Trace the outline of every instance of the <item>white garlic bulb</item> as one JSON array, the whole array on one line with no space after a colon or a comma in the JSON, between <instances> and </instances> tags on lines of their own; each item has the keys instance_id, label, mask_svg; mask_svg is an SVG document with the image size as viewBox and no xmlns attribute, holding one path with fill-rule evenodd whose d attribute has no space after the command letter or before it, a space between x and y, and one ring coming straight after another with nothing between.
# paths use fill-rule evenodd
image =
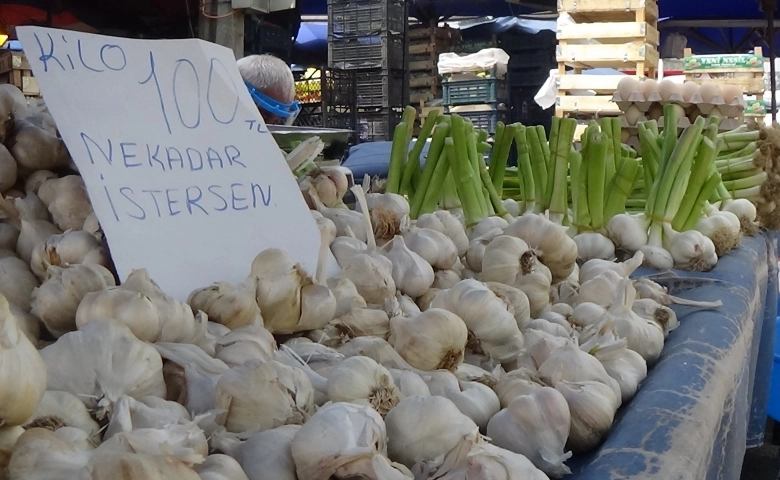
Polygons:
<instances>
[{"instance_id":1,"label":"white garlic bulb","mask_svg":"<svg viewBox=\"0 0 780 480\"><path fill-rule=\"evenodd\" d=\"M468 330L462 319L449 311L438 308L432 308L411 318L401 317L396 317L390 320L391 326L391 332L389 342L411 366L422 370L454 370L463 360L468 334Z\"/></svg>"},{"instance_id":2,"label":"white garlic bulb","mask_svg":"<svg viewBox=\"0 0 780 480\"><path fill-rule=\"evenodd\" d=\"M0 294L0 425L8 427L21 425L25 424L34 413L46 390L47 378L47 368L35 347L25 335L15 317L12 315L8 301Z\"/></svg>"},{"instance_id":3,"label":"white garlic bulb","mask_svg":"<svg viewBox=\"0 0 780 480\"><path fill-rule=\"evenodd\" d=\"M337 261L338 265L343 269L350 258L359 253L368 253L368 246L365 242L353 237L345 236L341 236L335 238L330 244L330 249Z\"/></svg>"},{"instance_id":4,"label":"white garlic bulb","mask_svg":"<svg viewBox=\"0 0 780 480\"><path fill-rule=\"evenodd\" d=\"M252 325L263 326L263 319L256 301L257 284L255 277L250 277L239 283L221 282L193 291L190 295L187 302L195 312L202 311L208 315L209 320L226 326L231 329Z\"/></svg>"},{"instance_id":5,"label":"white garlic bulb","mask_svg":"<svg viewBox=\"0 0 780 480\"><path fill-rule=\"evenodd\" d=\"M171 424L156 428L138 428L128 431L119 432L104 441L95 451L95 456L108 455L119 453L149 454L158 455L165 450L165 455L176 459L190 467L203 462L208 453L208 444L204 431L199 428L195 421L182 424Z\"/></svg>"},{"instance_id":6,"label":"white garlic bulb","mask_svg":"<svg viewBox=\"0 0 780 480\"><path fill-rule=\"evenodd\" d=\"M456 246L458 252L458 256L464 256L469 246L469 240L462 222L455 217L451 212L444 210L438 210L432 213L421 215L416 222L416 226L420 228L426 228L438 231L448 236Z\"/></svg>"},{"instance_id":7,"label":"white garlic bulb","mask_svg":"<svg viewBox=\"0 0 780 480\"><path fill-rule=\"evenodd\" d=\"M571 424L567 446L575 453L586 452L596 447L610 430L620 400L612 389L600 382L589 381L575 382L570 382L563 380L556 384L555 388L564 396L569 406L571 417Z\"/></svg>"},{"instance_id":8,"label":"white garlic bulb","mask_svg":"<svg viewBox=\"0 0 780 480\"><path fill-rule=\"evenodd\" d=\"M494 388L499 398L502 408L506 408L515 398L525 395L529 395L537 390L545 387L544 383L538 377L535 371L525 367L521 367L517 369L500 375L498 382Z\"/></svg>"},{"instance_id":9,"label":"white garlic bulb","mask_svg":"<svg viewBox=\"0 0 780 480\"><path fill-rule=\"evenodd\" d=\"M606 371L603 366L596 358L581 350L573 341L569 341L564 347L552 352L549 357L539 368L538 375L548 386L555 386L562 381L575 382L593 381L602 383L610 388L618 399L621 397L620 388L618 384ZM615 409L620 405L619 400Z\"/></svg>"},{"instance_id":10,"label":"white garlic bulb","mask_svg":"<svg viewBox=\"0 0 780 480\"><path fill-rule=\"evenodd\" d=\"M430 389L420 375L412 371L395 369L389 369L395 384L401 395L401 399L412 396L431 396Z\"/></svg>"},{"instance_id":11,"label":"white garlic bulb","mask_svg":"<svg viewBox=\"0 0 780 480\"><path fill-rule=\"evenodd\" d=\"M99 443L100 425L93 420L83 402L76 396L70 393L62 391L48 390L44 394L34 413L25 425L25 429L38 428L48 428L54 430L63 427L73 427L83 430L92 439Z\"/></svg>"},{"instance_id":12,"label":"white garlic bulb","mask_svg":"<svg viewBox=\"0 0 780 480\"><path fill-rule=\"evenodd\" d=\"M77 264L65 268L56 266L50 266L47 272L49 277L42 285L33 291L31 301L32 311L44 324L50 333L56 338L68 332L76 330L76 315L79 304L88 293L98 292L116 285L113 274L103 266L96 264Z\"/></svg>"},{"instance_id":13,"label":"white garlic bulb","mask_svg":"<svg viewBox=\"0 0 780 480\"><path fill-rule=\"evenodd\" d=\"M454 267L458 259L458 253L457 248L452 240L444 234L432 229L414 227L403 235L404 240L408 248L416 253L432 266L437 269L444 270L450 269Z\"/></svg>"},{"instance_id":14,"label":"white garlic bulb","mask_svg":"<svg viewBox=\"0 0 780 480\"><path fill-rule=\"evenodd\" d=\"M29 220L22 218L21 223L20 232L18 236L16 247L16 252L23 261L30 265L33 257L33 253L37 246L42 243L47 241L50 237L62 233L58 228L49 222L44 220Z\"/></svg>"},{"instance_id":15,"label":"white garlic bulb","mask_svg":"<svg viewBox=\"0 0 780 480\"><path fill-rule=\"evenodd\" d=\"M495 282L485 282L485 284L496 296L506 304L508 310L514 317L518 327L522 331L527 328L531 320L531 309L528 297L521 289Z\"/></svg>"},{"instance_id":16,"label":"white garlic bulb","mask_svg":"<svg viewBox=\"0 0 780 480\"><path fill-rule=\"evenodd\" d=\"M357 288L353 282L347 278L342 276L338 276L327 279L327 284L335 296L337 303L337 307L334 316L337 318L347 314L356 309L366 308L367 304L365 300L359 293Z\"/></svg>"},{"instance_id":17,"label":"white garlic bulb","mask_svg":"<svg viewBox=\"0 0 780 480\"><path fill-rule=\"evenodd\" d=\"M286 425L252 435L243 442L225 432L217 432L212 437L212 442L215 447L225 452L237 461L247 475L248 480L298 480L291 450L292 441L301 426L297 425Z\"/></svg>"},{"instance_id":18,"label":"white garlic bulb","mask_svg":"<svg viewBox=\"0 0 780 480\"><path fill-rule=\"evenodd\" d=\"M334 402L345 402L356 403L371 407L383 416L399 403L400 398L391 374L386 368L367 357L356 356L344 359L329 376L327 382L327 388L328 398Z\"/></svg>"},{"instance_id":19,"label":"white garlic bulb","mask_svg":"<svg viewBox=\"0 0 780 480\"><path fill-rule=\"evenodd\" d=\"M466 251L464 258L466 266L473 271L478 273L482 272L484 255L487 245L491 243L494 238L502 235L503 231L500 229L492 229L484 234L471 240Z\"/></svg>"},{"instance_id":20,"label":"white garlic bulb","mask_svg":"<svg viewBox=\"0 0 780 480\"><path fill-rule=\"evenodd\" d=\"M384 305L387 300L395 296L396 290L396 283L393 276L394 266L390 259L379 255L357 254L348 259L346 263L341 265L342 269L339 276L346 278L354 283L359 293L369 305Z\"/></svg>"},{"instance_id":21,"label":"white garlic bulb","mask_svg":"<svg viewBox=\"0 0 780 480\"><path fill-rule=\"evenodd\" d=\"M577 254L577 245L567 234L567 229L539 215L522 215L516 219L504 230L504 234L517 237L525 241L530 248L541 251L540 261L549 268L552 274L552 281L556 283L565 279L570 275L576 266Z\"/></svg>"},{"instance_id":22,"label":"white garlic bulb","mask_svg":"<svg viewBox=\"0 0 780 480\"><path fill-rule=\"evenodd\" d=\"M518 396L502 410L492 417L486 429L492 443L500 447L525 456L548 475L559 478L572 472L564 463L571 456L571 452L565 452L565 446L569 433L571 419L568 405L564 396L554 388L542 387L524 395Z\"/></svg>"},{"instance_id":23,"label":"white garlic bulb","mask_svg":"<svg viewBox=\"0 0 780 480\"><path fill-rule=\"evenodd\" d=\"M444 397L452 401L462 413L475 422L482 432L485 432L489 421L500 409L500 402L496 394L490 387L476 382L460 381L452 373L444 371L423 372L421 376L427 383L432 395Z\"/></svg>"},{"instance_id":24,"label":"white garlic bulb","mask_svg":"<svg viewBox=\"0 0 780 480\"><path fill-rule=\"evenodd\" d=\"M140 429L162 429L170 425L186 425L191 423L191 416L185 407L175 402L156 397L143 397L137 400L127 396L123 396L115 402L108 425L103 436L104 441L109 439L118 434L130 432Z\"/></svg>"},{"instance_id":25,"label":"white garlic bulb","mask_svg":"<svg viewBox=\"0 0 780 480\"><path fill-rule=\"evenodd\" d=\"M303 424L314 411L314 391L308 377L300 370L286 366L276 361L252 360L227 372L217 381L216 392L216 407L224 411L218 415L216 421L230 432L253 432L265 430L288 424Z\"/></svg>"},{"instance_id":26,"label":"white garlic bulb","mask_svg":"<svg viewBox=\"0 0 780 480\"><path fill-rule=\"evenodd\" d=\"M138 398L149 396L165 397L166 387L162 372L162 359L152 346L137 339L127 327L110 320L91 322L75 332L66 333L53 344L40 351L48 373L48 389L69 392L80 398L90 410L95 410L98 418L102 418L119 398L126 395Z\"/></svg>"},{"instance_id":27,"label":"white garlic bulb","mask_svg":"<svg viewBox=\"0 0 780 480\"><path fill-rule=\"evenodd\" d=\"M277 349L276 341L271 333L261 326L251 325L236 329L223 336L216 341L215 348L215 358L221 360L231 367L237 367L252 359L271 360L275 358Z\"/></svg>"},{"instance_id":28,"label":"white garlic bulb","mask_svg":"<svg viewBox=\"0 0 780 480\"><path fill-rule=\"evenodd\" d=\"M46 241L39 244L32 250L31 259L31 269L39 279L44 280L48 278L47 270L51 266L66 266L78 264L96 264L104 266L109 266L109 257L107 252L96 238L89 233L80 231L67 231L62 234L50 236Z\"/></svg>"},{"instance_id":29,"label":"white garlic bulb","mask_svg":"<svg viewBox=\"0 0 780 480\"><path fill-rule=\"evenodd\" d=\"M618 382L621 392L622 402L626 402L633 398L639 387L639 384L647 377L647 364L641 355L632 350L627 348L625 340L598 348L593 355L601 362L608 374Z\"/></svg>"},{"instance_id":30,"label":"white garlic bulb","mask_svg":"<svg viewBox=\"0 0 780 480\"><path fill-rule=\"evenodd\" d=\"M19 213L20 218L23 218L27 220L38 220L49 221L49 212L47 211L47 207L35 193L29 192L23 197L13 199L13 205Z\"/></svg>"},{"instance_id":31,"label":"white garlic bulb","mask_svg":"<svg viewBox=\"0 0 780 480\"><path fill-rule=\"evenodd\" d=\"M217 383L221 376L229 370L228 366L223 362L210 356L200 348L194 345L178 343L157 343L152 345L164 360L163 373L165 379L166 399L176 401L183 405L194 415L204 414L215 409L215 391Z\"/></svg>"},{"instance_id":32,"label":"white garlic bulb","mask_svg":"<svg viewBox=\"0 0 780 480\"><path fill-rule=\"evenodd\" d=\"M91 215L93 211L87 192L86 186L82 178L77 175L70 175L60 178L54 178L44 181L38 189L38 195L47 208L55 224L62 230L81 230L84 225L85 219Z\"/></svg>"},{"instance_id":33,"label":"white garlic bulb","mask_svg":"<svg viewBox=\"0 0 780 480\"><path fill-rule=\"evenodd\" d=\"M405 243L403 237L396 235L384 248L385 255L392 263L392 277L398 290L404 294L414 298L421 296L432 286L434 279L434 272L432 266L419 255L408 248Z\"/></svg>"},{"instance_id":34,"label":"white garlic bulb","mask_svg":"<svg viewBox=\"0 0 780 480\"><path fill-rule=\"evenodd\" d=\"M30 271L29 264L14 256L8 256L0 259L0 292L6 299L10 303L18 307L27 313L30 309L30 304L33 291L38 287L38 281L34 274Z\"/></svg>"},{"instance_id":35,"label":"white garlic bulb","mask_svg":"<svg viewBox=\"0 0 780 480\"><path fill-rule=\"evenodd\" d=\"M195 470L198 474L201 480L250 480L238 462L228 455L216 454L208 456L204 462L199 465L195 466Z\"/></svg>"},{"instance_id":36,"label":"white garlic bulb","mask_svg":"<svg viewBox=\"0 0 780 480\"><path fill-rule=\"evenodd\" d=\"M28 430L18 438L7 469L9 480L46 480L82 478L79 474L89 461L93 448L72 441L65 436L65 427L54 432L41 428L33 428Z\"/></svg>"}]
</instances>

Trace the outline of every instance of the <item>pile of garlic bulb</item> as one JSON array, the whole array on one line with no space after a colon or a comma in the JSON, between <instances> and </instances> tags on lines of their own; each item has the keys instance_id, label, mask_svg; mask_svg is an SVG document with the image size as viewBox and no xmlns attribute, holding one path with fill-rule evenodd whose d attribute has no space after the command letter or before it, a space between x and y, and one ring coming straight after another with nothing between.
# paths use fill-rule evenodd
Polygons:
<instances>
[{"instance_id":1,"label":"pile of garlic bulb","mask_svg":"<svg viewBox=\"0 0 780 480\"><path fill-rule=\"evenodd\" d=\"M577 266L577 246L562 228L541 215L524 215L510 221L491 217L467 229L457 211L438 211L411 222L406 198L352 188L359 206L352 211L343 205L343 180L330 170L307 182L312 213L342 270L334 277L307 271L282 249L261 250L248 269L251 273L239 283L220 282L194 290L185 303L168 296L141 267L122 280L115 277L101 232L75 167L63 154L52 119L43 109L34 113L13 90L0 88L0 140L8 147L18 179L5 186L0 205L0 479L25 480L56 478L90 479L315 480L362 478L377 480L540 480L569 474L566 462L572 454L595 449L608 435L618 408L634 396L678 321L668 305L674 300L657 283L628 279L641 257L622 264L596 260ZM33 155L24 153L19 135L50 135L54 144Z\"/></svg>"}]
</instances>

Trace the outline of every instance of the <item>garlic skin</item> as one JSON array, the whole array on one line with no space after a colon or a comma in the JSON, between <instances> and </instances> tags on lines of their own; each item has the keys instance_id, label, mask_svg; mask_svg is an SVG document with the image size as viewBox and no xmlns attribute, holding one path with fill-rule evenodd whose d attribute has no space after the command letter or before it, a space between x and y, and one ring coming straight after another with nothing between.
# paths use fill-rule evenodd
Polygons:
<instances>
[{"instance_id":1,"label":"garlic skin","mask_svg":"<svg viewBox=\"0 0 780 480\"><path fill-rule=\"evenodd\" d=\"M458 256L464 256L469 246L469 240L462 222L455 217L451 212L444 210L439 210L429 214L420 215L415 225L420 228L429 228L440 232L448 236L456 246L458 252Z\"/></svg>"},{"instance_id":2,"label":"garlic skin","mask_svg":"<svg viewBox=\"0 0 780 480\"><path fill-rule=\"evenodd\" d=\"M444 234L432 229L414 227L403 234L403 238L408 248L420 256L433 267L440 270L452 269L458 260L458 251L456 246L452 240Z\"/></svg>"},{"instance_id":3,"label":"garlic skin","mask_svg":"<svg viewBox=\"0 0 780 480\"><path fill-rule=\"evenodd\" d=\"M12 252L15 251L20 232L18 228L11 224L0 221L0 249L7 250Z\"/></svg>"},{"instance_id":4,"label":"garlic skin","mask_svg":"<svg viewBox=\"0 0 780 480\"><path fill-rule=\"evenodd\" d=\"M389 342L410 365L421 370L454 370L463 361L468 335L468 329L462 319L455 314L440 308L432 308L411 318L395 317L390 320L391 330Z\"/></svg>"},{"instance_id":5,"label":"garlic skin","mask_svg":"<svg viewBox=\"0 0 780 480\"><path fill-rule=\"evenodd\" d=\"M315 210L311 210L311 214L315 221L321 233L327 240L328 244L332 243L336 239L337 235L337 231L336 226L330 219L326 218L319 212Z\"/></svg>"},{"instance_id":6,"label":"garlic skin","mask_svg":"<svg viewBox=\"0 0 780 480\"><path fill-rule=\"evenodd\" d=\"M356 254L343 265L339 276L346 278L354 283L359 293L369 305L384 305L387 299L394 297L396 290L396 283L393 276L394 266L392 261L387 257L364 254Z\"/></svg>"},{"instance_id":7,"label":"garlic skin","mask_svg":"<svg viewBox=\"0 0 780 480\"><path fill-rule=\"evenodd\" d=\"M615 246L610 239L599 233L591 232L585 232L576 235L573 239L577 246L579 260L584 261L596 258L607 260L611 260L615 258Z\"/></svg>"},{"instance_id":8,"label":"garlic skin","mask_svg":"<svg viewBox=\"0 0 780 480\"><path fill-rule=\"evenodd\" d=\"M30 271L28 264L16 257L9 256L4 258L0 258L0 292L6 299L10 303L16 306L25 312L29 312L32 294L38 286L38 281L34 274Z\"/></svg>"},{"instance_id":9,"label":"garlic skin","mask_svg":"<svg viewBox=\"0 0 780 480\"><path fill-rule=\"evenodd\" d=\"M388 437L388 453L391 458L410 468L417 466L429 466L432 470L446 462L461 459L461 451L467 451L480 439L478 426L468 417L461 413L456 405L449 399L438 396L423 397L419 396L412 396L401 401L385 418Z\"/></svg>"},{"instance_id":10,"label":"garlic skin","mask_svg":"<svg viewBox=\"0 0 780 480\"><path fill-rule=\"evenodd\" d=\"M642 214L632 215L626 213L622 213L614 216L609 220L606 226L606 232L607 236L613 243L616 249L621 249L633 253L639 251L648 244L648 231L651 221Z\"/></svg>"},{"instance_id":11,"label":"garlic skin","mask_svg":"<svg viewBox=\"0 0 780 480\"><path fill-rule=\"evenodd\" d=\"M13 187L17 180L18 170L17 164L14 158L5 146L0 141L0 193L3 193Z\"/></svg>"},{"instance_id":12,"label":"garlic skin","mask_svg":"<svg viewBox=\"0 0 780 480\"><path fill-rule=\"evenodd\" d=\"M552 274L552 282L556 283L565 279L569 276L575 267L577 258L577 245L567 234L565 228L539 215L528 214L519 217L504 230L504 234L517 237L525 241L530 248L542 251L539 258L543 264L549 268Z\"/></svg>"},{"instance_id":13,"label":"garlic skin","mask_svg":"<svg viewBox=\"0 0 780 480\"><path fill-rule=\"evenodd\" d=\"M490 216L482 219L482 220L472 227L469 236L470 241L482 236L496 229L503 231L509 224L505 219L495 216Z\"/></svg>"},{"instance_id":14,"label":"garlic skin","mask_svg":"<svg viewBox=\"0 0 780 480\"><path fill-rule=\"evenodd\" d=\"M343 268L353 256L359 253L368 253L368 246L365 242L352 237L345 236L341 236L335 238L330 244L330 249L337 261L339 267Z\"/></svg>"},{"instance_id":15,"label":"garlic skin","mask_svg":"<svg viewBox=\"0 0 780 480\"><path fill-rule=\"evenodd\" d=\"M213 454L208 456L202 464L195 466L195 470L198 474L201 480L251 480L247 476L239 463L231 457L227 455L217 454Z\"/></svg>"},{"instance_id":16,"label":"garlic skin","mask_svg":"<svg viewBox=\"0 0 780 480\"><path fill-rule=\"evenodd\" d=\"M66 437L65 427L54 432L41 428L33 428L24 432L17 441L7 469L8 480L57 480L61 479L82 478L80 473L87 464L93 449L74 442Z\"/></svg>"},{"instance_id":17,"label":"garlic skin","mask_svg":"<svg viewBox=\"0 0 780 480\"><path fill-rule=\"evenodd\" d=\"M215 391L217 408L225 411L217 416L216 421L219 425L224 425L229 432L237 433L262 431L289 424L303 424L314 411L314 391L308 377L300 370L286 366L276 361L252 360L227 372L218 380Z\"/></svg>"},{"instance_id":18,"label":"garlic skin","mask_svg":"<svg viewBox=\"0 0 780 480\"><path fill-rule=\"evenodd\" d=\"M334 403L319 410L297 432L292 440L291 451L295 463L298 479L327 480L331 478L372 478L394 480L409 478L392 468L389 461L385 458L387 433L381 417L376 411L369 407L347 403ZM383 474L376 471L383 467L391 470Z\"/></svg>"},{"instance_id":19,"label":"garlic skin","mask_svg":"<svg viewBox=\"0 0 780 480\"><path fill-rule=\"evenodd\" d=\"M590 381L599 382L610 388L617 400L615 410L620 405L621 391L617 382L609 376L602 364L594 357L583 351L571 340L563 348L553 351L549 357L539 368L538 373L539 377L549 386L556 387L561 381L576 382Z\"/></svg>"},{"instance_id":20,"label":"garlic skin","mask_svg":"<svg viewBox=\"0 0 780 480\"><path fill-rule=\"evenodd\" d=\"M466 252L464 258L466 266L474 272L478 273L482 272L484 255L487 245L491 243L493 239L503 234L503 231L499 229L493 229L479 237L474 238L469 244Z\"/></svg>"},{"instance_id":21,"label":"garlic skin","mask_svg":"<svg viewBox=\"0 0 780 480\"><path fill-rule=\"evenodd\" d=\"M230 369L225 363L210 356L200 348L194 345L178 343L156 343L152 345L165 362L162 369L164 380L162 397L182 404L194 415L204 414L215 409L215 391L218 380Z\"/></svg>"},{"instance_id":22,"label":"garlic skin","mask_svg":"<svg viewBox=\"0 0 780 480\"><path fill-rule=\"evenodd\" d=\"M395 369L389 369L396 387L400 393L401 399L413 396L431 396L430 389L420 375L412 371Z\"/></svg>"},{"instance_id":23,"label":"garlic skin","mask_svg":"<svg viewBox=\"0 0 780 480\"><path fill-rule=\"evenodd\" d=\"M7 427L22 425L33 415L46 390L47 378L47 367L35 347L25 335L15 317L12 315L8 301L0 294L0 380L0 425Z\"/></svg>"},{"instance_id":24,"label":"garlic skin","mask_svg":"<svg viewBox=\"0 0 780 480\"><path fill-rule=\"evenodd\" d=\"M189 306L165 294L149 276L145 269L132 271L121 286L108 288L99 292L87 293L79 305L76 314L76 325L80 329L90 323L99 322L107 318L115 320L128 327L138 339L150 342L179 342L197 344L204 341L206 332L207 320L202 314L194 315Z\"/></svg>"},{"instance_id":25,"label":"garlic skin","mask_svg":"<svg viewBox=\"0 0 780 480\"><path fill-rule=\"evenodd\" d=\"M636 394L640 383L647 377L647 364L642 356L634 351L627 348L625 341L620 341L597 349L593 354L602 364L609 375L617 381L620 387L622 402L624 403L630 400Z\"/></svg>"},{"instance_id":26,"label":"garlic skin","mask_svg":"<svg viewBox=\"0 0 780 480\"><path fill-rule=\"evenodd\" d=\"M111 320L101 320L81 327L79 331L66 333L53 344L40 351L48 374L47 388L71 393L79 397L90 410L96 411L97 418L102 418L111 410L114 402L125 395L137 398L148 396L165 397L166 387L162 372L162 359L152 346L137 339L127 327Z\"/></svg>"},{"instance_id":27,"label":"garlic skin","mask_svg":"<svg viewBox=\"0 0 780 480\"><path fill-rule=\"evenodd\" d=\"M264 480L268 479L281 480L298 480L291 451L292 440L301 427L297 425L287 425L264 431L250 436L246 441L242 442L234 438L225 432L217 432L212 437L212 444L232 457L239 463L247 476L248 480Z\"/></svg>"},{"instance_id":28,"label":"garlic skin","mask_svg":"<svg viewBox=\"0 0 780 480\"><path fill-rule=\"evenodd\" d=\"M49 278L39 287L33 290L31 298L31 312L41 320L52 335L57 338L68 332L76 330L76 315L79 304L88 293L98 292L116 285L113 274L103 266L95 264L78 264L64 268L56 266L49 267L47 274Z\"/></svg>"},{"instance_id":29,"label":"garlic skin","mask_svg":"<svg viewBox=\"0 0 780 480\"><path fill-rule=\"evenodd\" d=\"M498 382L493 388L499 398L501 408L506 408L518 397L531 394L536 391L543 388L547 388L541 380L536 376L536 371L525 367L521 367L517 369L500 374Z\"/></svg>"},{"instance_id":30,"label":"garlic skin","mask_svg":"<svg viewBox=\"0 0 780 480\"><path fill-rule=\"evenodd\" d=\"M373 228L373 232L378 242L386 241L391 239L396 235L401 234L402 226L408 219L410 212L410 207L405 197L397 194L389 193L369 193L365 195L366 205L369 211ZM355 211L363 213L362 207L358 201L355 207Z\"/></svg>"},{"instance_id":31,"label":"garlic skin","mask_svg":"<svg viewBox=\"0 0 780 480\"><path fill-rule=\"evenodd\" d=\"M141 429L162 429L170 425L185 425L190 424L192 420L188 411L181 404L156 397L144 397L136 400L131 397L124 396L117 401L111 414L110 421L103 436L104 441L124 432L130 432Z\"/></svg>"},{"instance_id":32,"label":"garlic skin","mask_svg":"<svg viewBox=\"0 0 780 480\"><path fill-rule=\"evenodd\" d=\"M475 341L472 349L484 352L500 362L510 360L519 353L523 345L523 339L514 317L507 309L507 305L503 302L486 286L480 282L473 280L463 280L451 289L439 292L430 305L434 308L442 308L455 314L462 319L469 331L473 334Z\"/></svg>"},{"instance_id":33,"label":"garlic skin","mask_svg":"<svg viewBox=\"0 0 780 480\"><path fill-rule=\"evenodd\" d=\"M586 452L595 448L606 436L611 428L619 399L609 387L600 382L588 381L576 382L562 381L554 386L564 397L568 403L571 416L571 423L567 445L574 453Z\"/></svg>"},{"instance_id":34,"label":"garlic skin","mask_svg":"<svg viewBox=\"0 0 780 480\"><path fill-rule=\"evenodd\" d=\"M276 342L272 334L262 327L255 325L248 326L236 329L219 338L216 342L215 347L215 358L223 361L227 365L231 367L236 367L242 365L248 360L259 359L266 361L274 359L277 351L277 347Z\"/></svg>"},{"instance_id":35,"label":"garlic skin","mask_svg":"<svg viewBox=\"0 0 780 480\"><path fill-rule=\"evenodd\" d=\"M452 373L444 371L435 371L433 372L421 372L421 376L428 386L432 395L447 398L452 401L461 412L472 420L479 428L481 432L485 432L490 418L500 410L500 402L495 392L489 387L480 383L459 380Z\"/></svg>"},{"instance_id":36,"label":"garlic skin","mask_svg":"<svg viewBox=\"0 0 780 480\"><path fill-rule=\"evenodd\" d=\"M21 227L16 246L16 252L23 261L30 265L33 258L33 253L36 248L40 244L47 241L50 237L62 233L57 227L47 221L41 220L31 220L21 219ZM40 266L39 268L45 271L45 266Z\"/></svg>"},{"instance_id":37,"label":"garlic skin","mask_svg":"<svg viewBox=\"0 0 780 480\"><path fill-rule=\"evenodd\" d=\"M399 403L400 398L391 374L386 368L367 357L357 356L345 359L328 377L327 384L328 398L334 402L344 402L355 403L371 407L383 416Z\"/></svg>"},{"instance_id":38,"label":"garlic skin","mask_svg":"<svg viewBox=\"0 0 780 480\"><path fill-rule=\"evenodd\" d=\"M334 316L337 318L347 314L357 309L367 308L367 304L364 298L360 295L356 286L352 281L345 277L338 276L327 279L327 285L337 300L337 308Z\"/></svg>"},{"instance_id":39,"label":"garlic skin","mask_svg":"<svg viewBox=\"0 0 780 480\"><path fill-rule=\"evenodd\" d=\"M564 463L573 454L564 450L569 433L571 418L566 398L558 391L549 387L542 387L526 395L518 396L505 408L492 417L487 428L487 433L494 445L525 456L547 475L559 478L572 472Z\"/></svg>"},{"instance_id":40,"label":"garlic skin","mask_svg":"<svg viewBox=\"0 0 780 480\"><path fill-rule=\"evenodd\" d=\"M432 266L421 257L406 246L403 237L397 236L384 247L385 256L392 262L392 277L399 291L414 298L421 296L432 286L434 279L434 272Z\"/></svg>"},{"instance_id":41,"label":"garlic skin","mask_svg":"<svg viewBox=\"0 0 780 480\"><path fill-rule=\"evenodd\" d=\"M200 480L199 475L187 465L174 457L145 454L128 453L114 453L106 455L93 455L84 470L90 480L130 480L138 478L153 479ZM122 472L122 477L117 478L117 472Z\"/></svg>"},{"instance_id":42,"label":"garlic skin","mask_svg":"<svg viewBox=\"0 0 780 480\"><path fill-rule=\"evenodd\" d=\"M94 212L88 196L85 183L79 175L71 175L60 178L54 178L44 181L40 186L37 193L41 200L47 207L53 221L61 230L81 230L87 218Z\"/></svg>"},{"instance_id":43,"label":"garlic skin","mask_svg":"<svg viewBox=\"0 0 780 480\"><path fill-rule=\"evenodd\" d=\"M518 326L521 331L525 330L528 326L531 320L530 313L531 312L529 298L522 290L496 282L485 282L485 285L500 299L507 305L507 310L512 313Z\"/></svg>"},{"instance_id":44,"label":"garlic skin","mask_svg":"<svg viewBox=\"0 0 780 480\"><path fill-rule=\"evenodd\" d=\"M31 256L31 269L41 281L47 279L47 269L51 266L65 266L77 264L96 264L108 267L109 263L108 254L97 239L89 233L82 231L67 231L60 235L53 235L33 249Z\"/></svg>"},{"instance_id":45,"label":"garlic skin","mask_svg":"<svg viewBox=\"0 0 780 480\"><path fill-rule=\"evenodd\" d=\"M35 193L29 192L23 197L12 199L14 206L19 213L19 217L28 220L35 220L50 221L49 214L47 207Z\"/></svg>"},{"instance_id":46,"label":"garlic skin","mask_svg":"<svg viewBox=\"0 0 780 480\"><path fill-rule=\"evenodd\" d=\"M263 326L263 320L260 309L256 301L257 283L255 277L250 277L238 284L234 284L227 282L219 282L212 285L192 292L187 301L194 311L202 311L208 315L208 320L227 326L230 330L252 325Z\"/></svg>"},{"instance_id":47,"label":"garlic skin","mask_svg":"<svg viewBox=\"0 0 780 480\"><path fill-rule=\"evenodd\" d=\"M470 451L466 453L467 461L461 461L455 468L448 471L447 475L439 478L445 479L494 480L548 480L547 476L533 465L525 456L483 442L474 446Z\"/></svg>"},{"instance_id":48,"label":"garlic skin","mask_svg":"<svg viewBox=\"0 0 780 480\"><path fill-rule=\"evenodd\" d=\"M99 444L100 425L93 420L83 402L76 396L68 392L48 390L44 394L35 411L25 425L26 429L41 427L55 430L62 427L75 427L85 432L90 438Z\"/></svg>"}]
</instances>

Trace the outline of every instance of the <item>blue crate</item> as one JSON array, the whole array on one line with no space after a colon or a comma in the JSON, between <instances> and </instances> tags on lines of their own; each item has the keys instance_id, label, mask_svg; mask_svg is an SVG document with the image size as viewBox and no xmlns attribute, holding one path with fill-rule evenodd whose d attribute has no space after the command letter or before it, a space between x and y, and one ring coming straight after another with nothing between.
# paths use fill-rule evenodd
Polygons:
<instances>
[{"instance_id":1,"label":"blue crate","mask_svg":"<svg viewBox=\"0 0 780 480\"><path fill-rule=\"evenodd\" d=\"M488 110L457 112L451 112L450 109L446 109L445 113L454 113L471 121L475 128L484 130L491 134L495 134L498 121L502 121L506 122L507 116L507 111L502 109L495 108Z\"/></svg>"},{"instance_id":2,"label":"blue crate","mask_svg":"<svg viewBox=\"0 0 780 480\"><path fill-rule=\"evenodd\" d=\"M505 101L506 97L506 82L493 78L486 79L455 81L447 81L443 83L443 105L460 105L490 103Z\"/></svg>"}]
</instances>

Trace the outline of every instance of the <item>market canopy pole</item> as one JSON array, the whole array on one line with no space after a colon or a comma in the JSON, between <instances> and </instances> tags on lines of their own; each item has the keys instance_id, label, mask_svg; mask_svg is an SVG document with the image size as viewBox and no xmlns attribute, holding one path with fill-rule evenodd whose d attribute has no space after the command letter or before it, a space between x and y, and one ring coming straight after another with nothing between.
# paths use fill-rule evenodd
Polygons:
<instances>
[{"instance_id":1,"label":"market canopy pole","mask_svg":"<svg viewBox=\"0 0 780 480\"><path fill-rule=\"evenodd\" d=\"M764 13L767 21L767 43L769 51L770 65L770 84L772 93L771 98L771 114L772 122L776 123L776 113L777 103L775 94L777 89L776 86L775 51L774 26L774 17L777 7L777 0L761 0L761 9Z\"/></svg>"},{"instance_id":2,"label":"market canopy pole","mask_svg":"<svg viewBox=\"0 0 780 480\"><path fill-rule=\"evenodd\" d=\"M234 9L232 0L212 0L202 2L199 12L199 38L214 43L225 46L231 49L237 59L244 57L244 10Z\"/></svg>"}]
</instances>

